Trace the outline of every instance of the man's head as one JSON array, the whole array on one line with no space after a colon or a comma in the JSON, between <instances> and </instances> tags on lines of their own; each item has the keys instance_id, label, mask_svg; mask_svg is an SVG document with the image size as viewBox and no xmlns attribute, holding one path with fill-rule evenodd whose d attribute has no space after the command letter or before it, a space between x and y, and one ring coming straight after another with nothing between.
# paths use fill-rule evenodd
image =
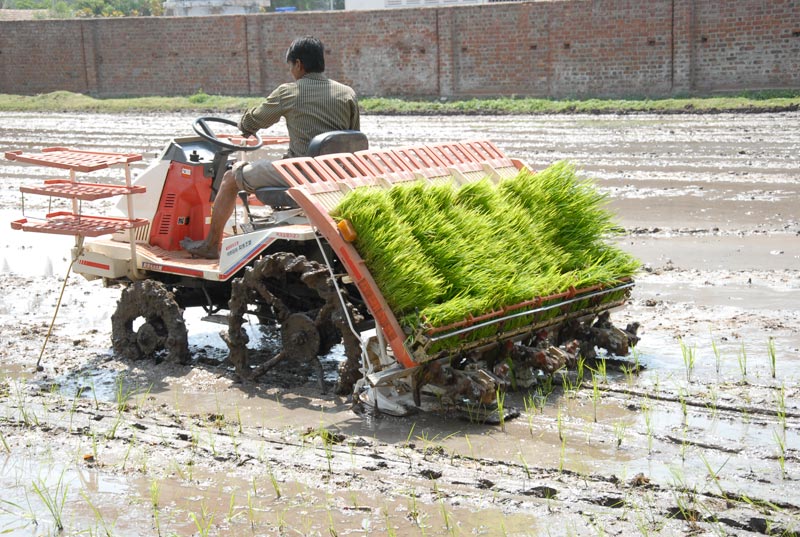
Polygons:
<instances>
[{"instance_id":1,"label":"man's head","mask_svg":"<svg viewBox=\"0 0 800 537\"><path fill-rule=\"evenodd\" d=\"M303 73L324 72L325 68L324 53L324 46L320 40L311 36L294 39L286 53L286 60L290 65L293 76L298 68L302 67ZM296 65L299 60L301 66Z\"/></svg>"}]
</instances>

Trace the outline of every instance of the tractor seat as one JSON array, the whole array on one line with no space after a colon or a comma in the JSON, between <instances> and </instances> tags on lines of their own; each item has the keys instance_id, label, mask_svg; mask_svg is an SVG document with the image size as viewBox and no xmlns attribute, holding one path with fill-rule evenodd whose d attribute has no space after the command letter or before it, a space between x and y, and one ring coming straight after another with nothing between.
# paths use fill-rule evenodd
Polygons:
<instances>
[{"instance_id":1,"label":"tractor seat","mask_svg":"<svg viewBox=\"0 0 800 537\"><path fill-rule=\"evenodd\" d=\"M367 137L363 132L354 130L340 130L322 133L314 137L309 144L307 156L314 157L325 154L342 153L353 153L357 151L369 149ZM289 187L263 187L256 190L255 195L261 202L274 208L296 208L297 204L286 192Z\"/></svg>"}]
</instances>

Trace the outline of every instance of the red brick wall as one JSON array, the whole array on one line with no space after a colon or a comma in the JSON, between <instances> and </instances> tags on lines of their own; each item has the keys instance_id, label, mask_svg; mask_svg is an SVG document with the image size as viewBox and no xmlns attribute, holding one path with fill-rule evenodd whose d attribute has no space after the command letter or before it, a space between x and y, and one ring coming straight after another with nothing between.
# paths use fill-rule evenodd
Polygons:
<instances>
[{"instance_id":1,"label":"red brick wall","mask_svg":"<svg viewBox=\"0 0 800 537\"><path fill-rule=\"evenodd\" d=\"M733 1L695 2L694 9L693 70L691 75L693 88L702 91L735 89L744 86L749 88L800 87L800 0L746 1Z\"/></svg>"},{"instance_id":2,"label":"red brick wall","mask_svg":"<svg viewBox=\"0 0 800 537\"><path fill-rule=\"evenodd\" d=\"M235 16L0 22L0 93L34 94L62 89L102 96L191 94L201 89L210 94L262 95L289 78L284 59L286 47L295 36L313 33L325 42L328 75L354 86L360 95L431 97L507 95L546 96L662 96L684 93L769 88L800 88L800 0L566 0L559 2L494 3L476 6L347 12L290 13Z\"/></svg>"}]
</instances>

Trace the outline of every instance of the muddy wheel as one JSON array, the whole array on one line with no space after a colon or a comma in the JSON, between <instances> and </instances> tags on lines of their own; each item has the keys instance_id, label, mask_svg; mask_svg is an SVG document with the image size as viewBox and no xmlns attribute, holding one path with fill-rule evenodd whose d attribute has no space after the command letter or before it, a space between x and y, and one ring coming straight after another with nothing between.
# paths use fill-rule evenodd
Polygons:
<instances>
[{"instance_id":1,"label":"muddy wheel","mask_svg":"<svg viewBox=\"0 0 800 537\"><path fill-rule=\"evenodd\" d=\"M260 377L280 362L312 365L316 370L321 390L326 391L318 356L326 354L344 337L347 359L344 364L359 363L360 345L357 349L348 333L347 318L343 312L340 298L327 266L290 253L276 253L263 258L247 269L242 277L233 280L229 305L229 328L224 338L230 350L230 360L240 378L253 379ZM248 347L249 339L243 327L247 313L255 313L262 321L267 310L275 322L280 325L282 348L278 354L256 367L251 367ZM343 388L338 381L335 391L347 393L353 386ZM354 309L348 304L349 313L354 315Z\"/></svg>"},{"instance_id":2,"label":"muddy wheel","mask_svg":"<svg viewBox=\"0 0 800 537\"><path fill-rule=\"evenodd\" d=\"M138 360L147 358L162 359L183 364L189 362L188 337L182 312L172 294L162 283L150 280L146 280L133 283L123 290L112 318L112 343L115 353L129 359Z\"/></svg>"}]
</instances>

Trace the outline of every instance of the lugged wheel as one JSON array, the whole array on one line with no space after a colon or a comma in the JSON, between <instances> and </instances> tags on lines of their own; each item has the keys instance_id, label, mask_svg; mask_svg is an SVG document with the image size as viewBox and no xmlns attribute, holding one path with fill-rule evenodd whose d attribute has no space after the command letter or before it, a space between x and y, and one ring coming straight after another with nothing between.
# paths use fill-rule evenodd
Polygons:
<instances>
[{"instance_id":1,"label":"lugged wheel","mask_svg":"<svg viewBox=\"0 0 800 537\"><path fill-rule=\"evenodd\" d=\"M112 318L112 343L115 353L129 359L136 360L147 358L162 359L184 364L189 362L188 336L182 312L173 295L162 283L152 280L136 281L123 290ZM135 320L142 318L144 322L134 329Z\"/></svg>"},{"instance_id":2,"label":"lugged wheel","mask_svg":"<svg viewBox=\"0 0 800 537\"><path fill-rule=\"evenodd\" d=\"M225 339L230 351L230 360L240 377L250 379L259 377L283 360L298 363L310 363L316 368L321 389L326 391L318 356L326 354L344 337L347 359L345 364L360 364L360 346L350 333L339 296L326 266L290 253L277 253L264 257L246 270L241 278L233 279L229 304L229 327ZM262 321L270 317L281 326L282 349L277 355L256 367L250 365L247 346L249 339L243 327L247 313L256 313ZM352 386L342 386L343 376L340 370L340 379L336 387L336 393L348 393ZM350 382L351 373L343 380ZM355 311L348 303L351 314Z\"/></svg>"}]
</instances>

